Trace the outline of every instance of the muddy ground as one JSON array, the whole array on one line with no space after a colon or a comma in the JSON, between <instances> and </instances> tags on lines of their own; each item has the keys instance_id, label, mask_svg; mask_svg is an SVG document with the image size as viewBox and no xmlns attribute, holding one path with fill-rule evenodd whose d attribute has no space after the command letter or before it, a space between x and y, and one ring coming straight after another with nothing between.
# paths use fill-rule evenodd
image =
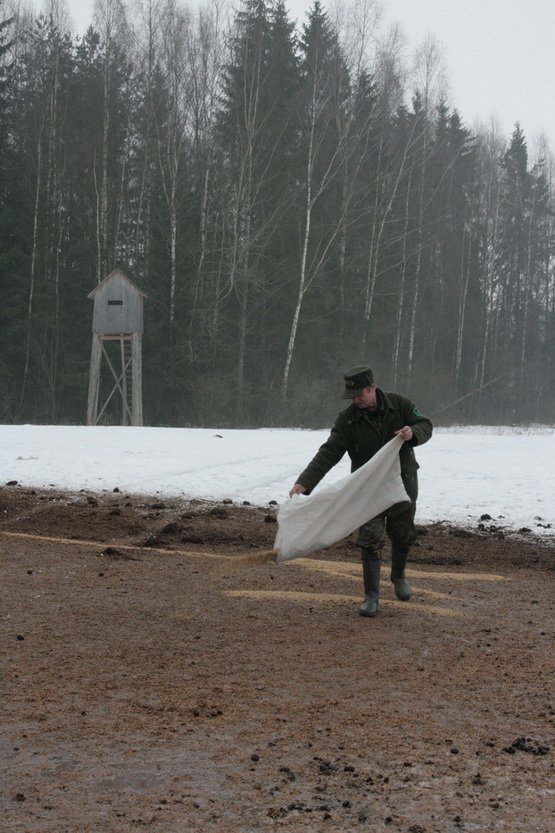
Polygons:
<instances>
[{"instance_id":1,"label":"muddy ground","mask_svg":"<svg viewBox=\"0 0 555 833\"><path fill-rule=\"evenodd\" d=\"M144 829L156 833L288 831L395 831L413 833L489 831L547 833L555 829L553 667L554 602L553 575L554 538L536 538L534 529L512 538L497 521L484 517L475 529L456 529L445 523L421 527L409 571L414 597L408 604L395 600L384 562L381 610L375 620L358 617L362 571L352 538L319 554L282 565L237 562L273 547L276 506L256 507L103 494L40 492L13 485L0 488L0 550L2 563L3 729L0 745L3 769L1 828L8 833L125 833Z\"/></svg>"}]
</instances>

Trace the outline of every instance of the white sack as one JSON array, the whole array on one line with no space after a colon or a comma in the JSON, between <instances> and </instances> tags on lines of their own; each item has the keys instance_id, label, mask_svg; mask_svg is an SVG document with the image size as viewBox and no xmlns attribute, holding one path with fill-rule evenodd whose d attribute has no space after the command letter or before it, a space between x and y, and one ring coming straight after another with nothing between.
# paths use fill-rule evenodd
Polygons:
<instances>
[{"instance_id":1,"label":"white sack","mask_svg":"<svg viewBox=\"0 0 555 833\"><path fill-rule=\"evenodd\" d=\"M375 517L396 503L410 500L402 483L399 454L403 441L396 436L384 446L365 464L354 472L309 496L295 495L280 506L277 517L278 530L273 548L278 551L277 562L285 561L330 546L348 535L370 519Z\"/></svg>"}]
</instances>

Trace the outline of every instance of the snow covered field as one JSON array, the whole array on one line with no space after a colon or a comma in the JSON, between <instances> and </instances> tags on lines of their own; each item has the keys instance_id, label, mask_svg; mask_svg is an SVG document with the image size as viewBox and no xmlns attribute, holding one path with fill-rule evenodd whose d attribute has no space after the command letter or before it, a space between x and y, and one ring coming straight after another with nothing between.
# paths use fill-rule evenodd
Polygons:
<instances>
[{"instance_id":1,"label":"snow covered field","mask_svg":"<svg viewBox=\"0 0 555 833\"><path fill-rule=\"evenodd\" d=\"M112 491L115 487L131 493L220 500L226 498L264 506L269 500L284 501L293 482L328 435L328 430L259 429L248 430L63 426L0 425L0 482L18 481L24 487L51 487L72 490ZM437 428L431 441L415 451L420 464L420 493L417 522L442 521L474 525L483 513L512 528L530 527L536 534L555 534L555 427L536 427L520 429L507 427ZM328 474L323 483L332 483L349 472L346 458Z\"/></svg>"}]
</instances>

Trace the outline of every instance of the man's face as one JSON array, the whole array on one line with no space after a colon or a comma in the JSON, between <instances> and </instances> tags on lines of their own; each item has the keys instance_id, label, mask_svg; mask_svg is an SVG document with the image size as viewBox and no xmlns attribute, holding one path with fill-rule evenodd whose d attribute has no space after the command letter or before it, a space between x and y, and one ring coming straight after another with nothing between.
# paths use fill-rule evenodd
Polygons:
<instances>
[{"instance_id":1,"label":"man's face","mask_svg":"<svg viewBox=\"0 0 555 833\"><path fill-rule=\"evenodd\" d=\"M371 386L365 387L360 394L353 398L353 404L361 409L368 408L375 408L377 404L376 385L374 384Z\"/></svg>"}]
</instances>

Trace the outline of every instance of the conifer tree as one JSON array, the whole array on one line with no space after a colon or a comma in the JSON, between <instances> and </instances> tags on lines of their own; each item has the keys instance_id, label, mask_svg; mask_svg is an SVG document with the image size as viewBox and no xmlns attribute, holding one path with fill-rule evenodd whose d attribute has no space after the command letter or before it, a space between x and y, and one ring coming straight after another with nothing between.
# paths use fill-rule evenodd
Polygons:
<instances>
[{"instance_id":1,"label":"conifer tree","mask_svg":"<svg viewBox=\"0 0 555 833\"><path fill-rule=\"evenodd\" d=\"M245 0L236 17L229 58L224 71L224 95L218 121L218 128L226 177L227 204L225 226L227 276L224 293L229 300L228 309L236 324L232 337L235 347L236 413L244 412L248 380L252 371L257 377L260 370L258 360L249 368L248 356L260 356L248 346L265 338L264 324L255 312L267 309L266 298L273 297L273 302L279 306L279 279L283 257L279 242L283 242L284 222L290 223L293 197L291 190L291 164L294 157L296 137L294 99L297 83L297 75L293 33L283 3L273 6L263 0ZM269 252L278 253L271 266Z\"/></svg>"}]
</instances>

